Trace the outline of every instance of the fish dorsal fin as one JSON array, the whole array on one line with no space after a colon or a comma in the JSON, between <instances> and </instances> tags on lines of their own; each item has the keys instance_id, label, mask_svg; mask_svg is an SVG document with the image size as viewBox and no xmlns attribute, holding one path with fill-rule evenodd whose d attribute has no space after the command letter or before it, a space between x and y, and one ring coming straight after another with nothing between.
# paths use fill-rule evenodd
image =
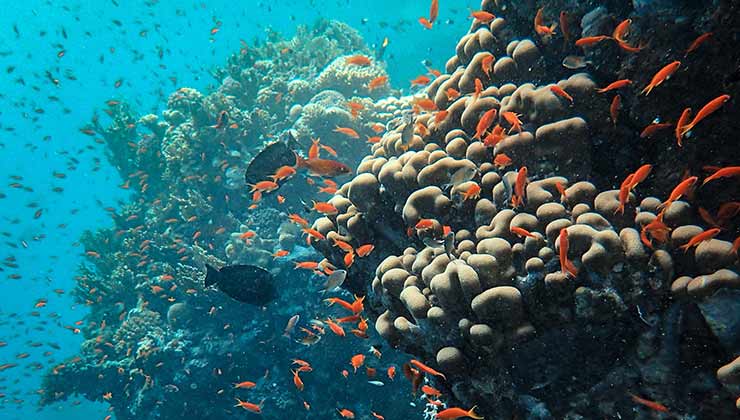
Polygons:
<instances>
[{"instance_id":1,"label":"fish dorsal fin","mask_svg":"<svg viewBox=\"0 0 740 420\"><path fill-rule=\"evenodd\" d=\"M217 269L207 264L205 265L207 271L205 281L205 287L209 287L217 283L219 279L220 273Z\"/></svg>"}]
</instances>

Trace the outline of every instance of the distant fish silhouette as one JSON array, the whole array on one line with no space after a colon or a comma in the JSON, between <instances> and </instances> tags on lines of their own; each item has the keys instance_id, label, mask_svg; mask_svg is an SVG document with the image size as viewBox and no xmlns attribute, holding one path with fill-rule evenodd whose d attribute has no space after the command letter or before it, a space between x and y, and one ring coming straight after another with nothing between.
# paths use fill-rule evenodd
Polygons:
<instances>
[{"instance_id":1,"label":"distant fish silhouette","mask_svg":"<svg viewBox=\"0 0 740 420\"><path fill-rule=\"evenodd\" d=\"M205 286L208 287L214 285L225 294L238 301L249 304L262 306L276 298L276 291L273 282L272 275L266 270L257 266L247 265L237 265L224 267L219 270L211 266L206 264L207 271L205 281Z\"/></svg>"}]
</instances>

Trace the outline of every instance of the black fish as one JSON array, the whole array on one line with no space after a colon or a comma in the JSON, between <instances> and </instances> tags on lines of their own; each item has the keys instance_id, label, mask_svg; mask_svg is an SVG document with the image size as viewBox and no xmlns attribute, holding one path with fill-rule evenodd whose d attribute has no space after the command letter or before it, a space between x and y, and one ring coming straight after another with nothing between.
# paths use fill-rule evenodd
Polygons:
<instances>
[{"instance_id":1,"label":"black fish","mask_svg":"<svg viewBox=\"0 0 740 420\"><path fill-rule=\"evenodd\" d=\"M247 167L245 174L245 179L246 183L253 184L266 179L275 172L275 170L284 165L291 166L297 164L293 150L298 150L302 147L288 130L278 140L268 144L251 160Z\"/></svg>"},{"instance_id":2,"label":"black fish","mask_svg":"<svg viewBox=\"0 0 740 420\"><path fill-rule=\"evenodd\" d=\"M274 287L272 275L266 270L257 266L247 265L237 265L224 267L219 270L211 266L206 264L207 271L205 281L205 286L208 287L214 285L225 294L238 301L249 304L262 306L273 300L276 296L276 291Z\"/></svg>"}]
</instances>

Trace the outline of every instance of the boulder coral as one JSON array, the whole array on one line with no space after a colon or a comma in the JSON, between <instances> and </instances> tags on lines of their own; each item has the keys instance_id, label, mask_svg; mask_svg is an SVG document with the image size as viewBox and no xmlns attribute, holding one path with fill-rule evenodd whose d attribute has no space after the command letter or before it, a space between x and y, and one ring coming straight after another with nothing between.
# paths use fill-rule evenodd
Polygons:
<instances>
[{"instance_id":1,"label":"boulder coral","mask_svg":"<svg viewBox=\"0 0 740 420\"><path fill-rule=\"evenodd\" d=\"M717 308L735 308L739 294L738 258L727 239L709 239L692 248L680 248L704 229L697 224L695 203L679 200L664 208L659 199L628 191L620 212L620 190L602 190L589 180L593 136L613 127L603 111L609 107L589 74L579 73L562 80L548 80L539 47L531 40L515 40L502 17L487 24L476 22L459 43L443 74L431 83L425 92L445 114L422 113L415 116L413 135L404 135L404 123L387 132L360 164L355 178L342 186L330 201L340 213L318 219L312 226L327 238L313 243L332 265L343 266L342 253L330 243L335 236L356 246L372 242L379 251L351 267L344 286L354 293L367 295L365 308L374 313L376 329L385 340L438 368L448 377L442 384L462 406L478 405L485 418L533 417L537 411L546 418L596 418L613 415L612 407L628 404L630 390L663 396L676 404L691 399L671 381L684 350L679 336L693 334L684 320L692 318L719 342L714 349L721 354L740 354L738 318ZM660 216L670 232L666 238L647 237L643 228ZM737 383L737 360L716 372L723 383ZM476 137L482 116L494 108L496 118ZM512 160L510 167L493 164L500 153ZM497 57L490 72L482 68L483 57ZM728 389L713 385L710 391L727 395ZM483 1L483 8L494 12L493 2ZM715 409L726 414L726 406L716 403ZM562 90L573 98L572 102L557 92ZM684 403L684 412L697 411ZM605 401L602 408L592 400ZM613 395L616 386L623 394Z\"/></svg>"}]
</instances>

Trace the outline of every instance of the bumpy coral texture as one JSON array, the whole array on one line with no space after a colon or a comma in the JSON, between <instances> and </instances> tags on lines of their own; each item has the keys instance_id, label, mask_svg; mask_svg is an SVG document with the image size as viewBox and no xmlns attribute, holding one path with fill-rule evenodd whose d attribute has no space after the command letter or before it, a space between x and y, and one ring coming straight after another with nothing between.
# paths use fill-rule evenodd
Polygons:
<instances>
[{"instance_id":1,"label":"bumpy coral texture","mask_svg":"<svg viewBox=\"0 0 740 420\"><path fill-rule=\"evenodd\" d=\"M450 114L436 123L433 112L416 116L414 135L404 140L402 125L386 134L359 166L356 178L344 185L330 202L339 209L339 215L318 219L313 226L328 238L314 244L334 265L342 266L342 253L330 245L335 238L359 245L372 242L383 251L351 267L347 288L368 295L369 308L376 313L376 329L389 343L419 356L449 376L444 384L461 403L481 405L481 413L506 417L504 413L546 411L586 415L591 395L604 395L609 383L633 389L640 380L654 382L668 379L655 376L664 362L668 345L655 335L660 328L674 340L676 309L663 310L671 302L700 302L701 313L729 353L739 352L739 343L722 330L721 314L709 315L708 300L735 293L740 284L737 259L728 241L712 239L685 253L678 248L700 232L690 202L678 200L668 208L663 219L672 231L666 243L644 244L639 229L657 216L660 199L630 195L623 215L618 212L618 190L599 191L587 178L590 166L589 133L612 128L604 113L609 104L595 93L596 86L589 75L581 72L561 81L527 83L523 80L547 80L537 45L528 40L504 41L508 34L504 20L499 17L487 25L475 23L447 64L447 71L427 88L428 97ZM474 137L479 118L492 107L498 110L497 121L508 131L505 139L490 147ZM564 229L569 237L568 257L579 271L575 278L561 271L559 239ZM512 195L519 167L529 168L524 204L512 207ZM613 358L630 359L644 371L619 376L627 366L610 371ZM720 369L719 378L726 383L737 383L737 360ZM515 164L507 169L499 169L491 162L498 153L506 153ZM449 226L455 237L452 250L434 242L443 238L443 226ZM501 114L514 111L524 124L518 133ZM490 53L497 57L489 77L481 69L481 60ZM554 83L576 99L572 104L549 89ZM462 197L473 186L481 187L479 199ZM422 219L433 219L432 228L413 228ZM532 237L521 237L510 230L516 227L532 232ZM584 384L548 392L560 385L571 384L571 377ZM475 79L480 79L485 90L475 95ZM448 88L461 92L460 98L449 98Z\"/></svg>"}]
</instances>

